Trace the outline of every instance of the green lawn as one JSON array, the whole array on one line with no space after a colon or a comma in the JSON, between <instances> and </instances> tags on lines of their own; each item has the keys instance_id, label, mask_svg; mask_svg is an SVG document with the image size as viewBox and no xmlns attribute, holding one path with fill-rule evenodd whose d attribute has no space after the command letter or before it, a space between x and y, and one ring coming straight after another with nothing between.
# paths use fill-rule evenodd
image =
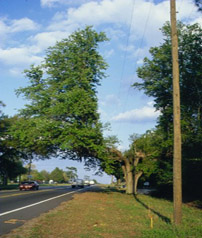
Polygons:
<instances>
[{"instance_id":1,"label":"green lawn","mask_svg":"<svg viewBox=\"0 0 202 238\"><path fill-rule=\"evenodd\" d=\"M1 185L0 186L0 190L7 190L18 189L19 185L18 183L13 183L15 184Z\"/></svg>"},{"instance_id":2,"label":"green lawn","mask_svg":"<svg viewBox=\"0 0 202 238\"><path fill-rule=\"evenodd\" d=\"M31 221L27 222L24 226L5 236L7 238L51 238L55 237L60 238L95 238L99 237L108 238L173 238L177 237L182 238L198 238L202 237L202 210L183 205L183 224L176 228L173 224L172 214L173 210L172 204L170 201L159 199L144 195L139 195L136 197L117 191L106 188L104 189L99 189L95 192L87 192L74 195L74 199L68 202L63 203L57 208Z\"/></svg>"}]
</instances>

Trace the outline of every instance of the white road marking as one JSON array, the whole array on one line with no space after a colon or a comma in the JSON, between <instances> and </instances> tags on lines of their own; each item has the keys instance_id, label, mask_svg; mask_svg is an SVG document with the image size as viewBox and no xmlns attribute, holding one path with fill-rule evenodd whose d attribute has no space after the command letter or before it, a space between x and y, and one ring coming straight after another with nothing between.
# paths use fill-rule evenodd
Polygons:
<instances>
[{"instance_id":1,"label":"white road marking","mask_svg":"<svg viewBox=\"0 0 202 238\"><path fill-rule=\"evenodd\" d=\"M55 197L50 198L36 203L32 204L19 208L9 211L5 212L0 214L0 216L3 216L8 214L13 213L17 211L25 209L30 207L35 206L48 201L58 198L65 196L69 194L74 193L85 189L87 188L82 188L84 189L79 189L75 191L73 191L60 195L59 195Z\"/></svg>"}]
</instances>

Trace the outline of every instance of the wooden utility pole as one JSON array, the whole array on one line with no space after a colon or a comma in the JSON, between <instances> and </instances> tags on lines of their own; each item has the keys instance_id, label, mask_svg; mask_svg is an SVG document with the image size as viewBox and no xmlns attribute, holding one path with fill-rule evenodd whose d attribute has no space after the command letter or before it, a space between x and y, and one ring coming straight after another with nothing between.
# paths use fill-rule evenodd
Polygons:
<instances>
[{"instance_id":1,"label":"wooden utility pole","mask_svg":"<svg viewBox=\"0 0 202 238\"><path fill-rule=\"evenodd\" d=\"M176 5L175 0L170 0L171 16L171 27L172 49L172 53L173 75L173 115L174 125L173 123L174 129L174 147L173 170L173 194L174 212L173 217L174 215L174 223L177 225L181 223L182 217L182 171L181 167L182 161L181 163L182 158L181 153L181 134L180 111L180 96L179 75L178 52L178 40L176 22Z\"/></svg>"}]
</instances>

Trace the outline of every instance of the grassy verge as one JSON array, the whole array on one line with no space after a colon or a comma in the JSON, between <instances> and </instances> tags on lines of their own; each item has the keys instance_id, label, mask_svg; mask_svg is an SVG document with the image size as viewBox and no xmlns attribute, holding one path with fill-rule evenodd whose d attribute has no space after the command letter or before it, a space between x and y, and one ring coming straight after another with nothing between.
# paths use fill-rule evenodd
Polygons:
<instances>
[{"instance_id":1,"label":"grassy verge","mask_svg":"<svg viewBox=\"0 0 202 238\"><path fill-rule=\"evenodd\" d=\"M53 186L51 187L60 186L68 186L72 184L64 183L57 183L55 184L40 184L40 188L41 186L44 187L50 187Z\"/></svg>"},{"instance_id":2,"label":"grassy verge","mask_svg":"<svg viewBox=\"0 0 202 238\"><path fill-rule=\"evenodd\" d=\"M0 186L0 190L9 190L18 189L19 185L20 184L16 183L15 184L1 185Z\"/></svg>"},{"instance_id":3,"label":"grassy verge","mask_svg":"<svg viewBox=\"0 0 202 238\"><path fill-rule=\"evenodd\" d=\"M55 237L60 238L97 238L101 237L106 238L173 238L177 237L184 238L197 238L202 237L202 211L199 209L191 208L187 206L183 206L183 224L177 228L173 225L172 216L172 203L168 201L160 199L156 199L149 196L140 195L136 198L111 189L106 188L101 190L99 189L95 192L87 192L74 195L74 199L68 202L63 203L55 209L37 218L27 222L21 227L3 237L8 238L51 238ZM151 221L153 221L153 229L151 226Z\"/></svg>"}]
</instances>

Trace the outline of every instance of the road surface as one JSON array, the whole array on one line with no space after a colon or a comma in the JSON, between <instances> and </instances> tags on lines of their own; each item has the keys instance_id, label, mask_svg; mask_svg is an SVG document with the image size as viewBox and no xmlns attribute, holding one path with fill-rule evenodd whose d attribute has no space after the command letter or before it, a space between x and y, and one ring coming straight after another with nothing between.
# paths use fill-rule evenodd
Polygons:
<instances>
[{"instance_id":1,"label":"road surface","mask_svg":"<svg viewBox=\"0 0 202 238\"><path fill-rule=\"evenodd\" d=\"M89 190L89 186L82 189L73 189L69 186L61 186L59 187L40 188L38 191L21 191L17 190L13 191L1 191L0 194L0 236L4 234L9 233L11 230L20 226L27 220L37 217L42 213L46 212L58 206L61 202L71 200L73 195L73 194L84 191Z\"/></svg>"}]
</instances>

